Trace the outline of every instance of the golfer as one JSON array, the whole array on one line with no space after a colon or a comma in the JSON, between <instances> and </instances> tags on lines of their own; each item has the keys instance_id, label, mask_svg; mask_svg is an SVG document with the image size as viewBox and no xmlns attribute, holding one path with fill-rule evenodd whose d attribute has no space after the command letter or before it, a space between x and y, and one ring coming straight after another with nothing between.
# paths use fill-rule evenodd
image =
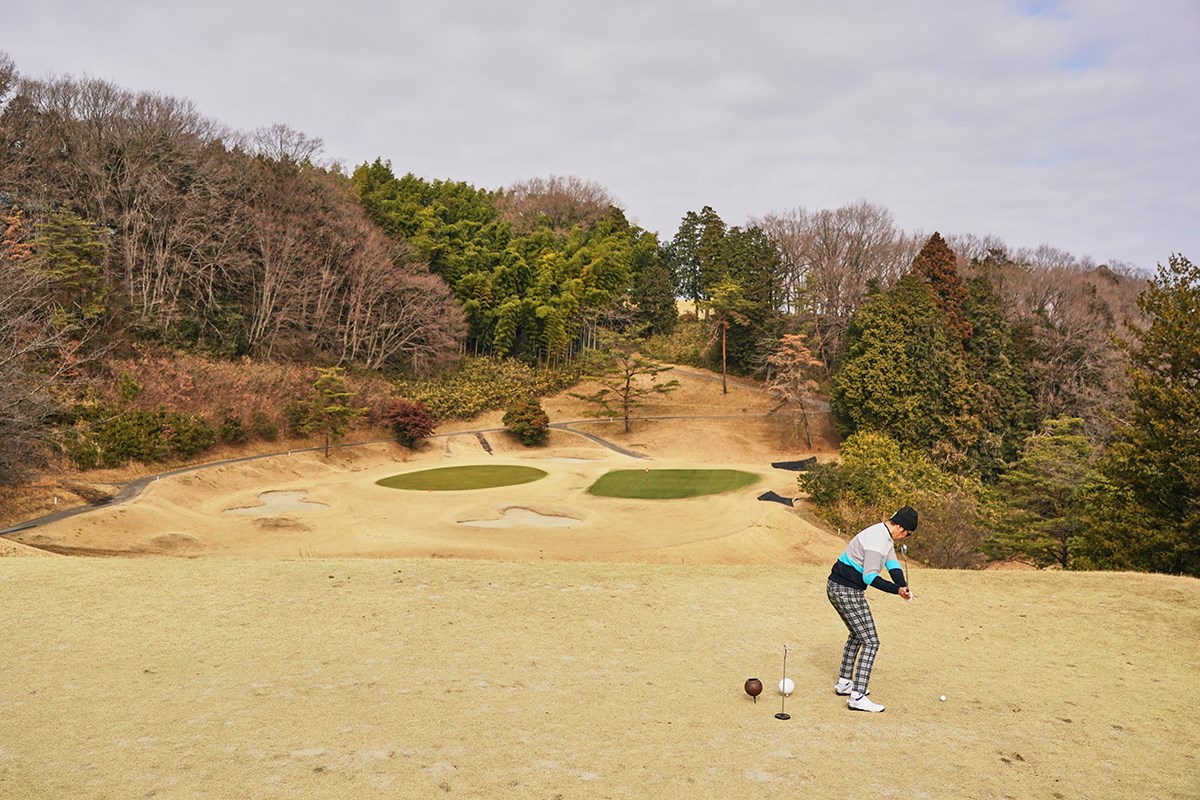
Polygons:
<instances>
[{"instance_id":1,"label":"golfer","mask_svg":"<svg viewBox=\"0 0 1200 800\"><path fill-rule=\"evenodd\" d=\"M870 675L880 642L865 594L867 585L909 600L912 596L906 578L896 557L895 543L912 534L918 526L918 514L912 507L904 506L888 519L868 527L857 534L834 564L827 585L827 596L849 631L843 654L839 676L833 691L840 696L848 696L847 707L853 711L882 712L886 707L867 698ZM881 573L886 569L893 581L886 580Z\"/></svg>"}]
</instances>

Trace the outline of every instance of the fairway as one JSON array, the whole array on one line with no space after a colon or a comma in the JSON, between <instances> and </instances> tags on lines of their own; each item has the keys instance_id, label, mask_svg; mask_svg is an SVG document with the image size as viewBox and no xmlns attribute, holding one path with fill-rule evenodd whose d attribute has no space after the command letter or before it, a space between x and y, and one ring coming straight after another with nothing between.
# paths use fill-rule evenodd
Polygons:
<instances>
[{"instance_id":1,"label":"fairway","mask_svg":"<svg viewBox=\"0 0 1200 800\"><path fill-rule=\"evenodd\" d=\"M633 469L609 471L587 489L590 494L600 496L639 499L675 499L696 497L727 492L750 486L759 481L759 477L751 473L737 470L679 469Z\"/></svg>"},{"instance_id":2,"label":"fairway","mask_svg":"<svg viewBox=\"0 0 1200 800\"><path fill-rule=\"evenodd\" d=\"M0 797L48 800L247 798L266 800L423 800L427 798L905 798L935 800L1194 798L1200 740L1191 712L1199 698L1200 581L1156 575L920 570L917 599L909 603L879 592L871 600L883 646L872 680L873 695L888 706L882 715L855 714L832 691L846 630L824 597L827 566L728 566L486 562L468 559L10 559L0 576L8 608L1 618ZM776 720L782 699L775 690L785 643L796 691L785 703L791 721ZM742 689L751 675L768 685L756 704ZM847 752L871 767L847 784Z\"/></svg>"},{"instance_id":3,"label":"fairway","mask_svg":"<svg viewBox=\"0 0 1200 800\"><path fill-rule=\"evenodd\" d=\"M547 473L543 470L531 467L500 465L478 465L449 467L425 470L397 475L379 480L376 484L389 488L423 491L451 491L484 489L530 483L546 477Z\"/></svg>"}]
</instances>

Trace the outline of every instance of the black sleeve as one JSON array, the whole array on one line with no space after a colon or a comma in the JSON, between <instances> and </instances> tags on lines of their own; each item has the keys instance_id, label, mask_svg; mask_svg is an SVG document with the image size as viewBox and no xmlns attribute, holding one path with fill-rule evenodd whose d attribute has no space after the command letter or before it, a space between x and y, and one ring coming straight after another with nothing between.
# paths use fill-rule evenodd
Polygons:
<instances>
[{"instance_id":1,"label":"black sleeve","mask_svg":"<svg viewBox=\"0 0 1200 800\"><path fill-rule=\"evenodd\" d=\"M871 584L872 587L892 594L898 594L900 587L895 583L887 581L880 575L874 578Z\"/></svg>"},{"instance_id":2,"label":"black sleeve","mask_svg":"<svg viewBox=\"0 0 1200 800\"><path fill-rule=\"evenodd\" d=\"M875 577L870 585L877 589L893 594L898 594L900 588L907 585L903 571L899 568L893 568L888 571L894 581L891 582L887 581L880 575Z\"/></svg>"}]
</instances>

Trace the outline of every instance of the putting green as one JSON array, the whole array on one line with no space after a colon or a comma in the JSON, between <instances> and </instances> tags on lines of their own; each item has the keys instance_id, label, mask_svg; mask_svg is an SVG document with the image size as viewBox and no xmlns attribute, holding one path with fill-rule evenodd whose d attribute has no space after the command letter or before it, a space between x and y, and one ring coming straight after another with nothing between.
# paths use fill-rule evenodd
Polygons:
<instances>
[{"instance_id":1,"label":"putting green","mask_svg":"<svg viewBox=\"0 0 1200 800\"><path fill-rule=\"evenodd\" d=\"M747 487L757 482L760 476L743 471L731 470L652 469L648 470L615 470L604 475L587 490L590 494L601 496L642 499L676 499L723 493Z\"/></svg>"},{"instance_id":2,"label":"putting green","mask_svg":"<svg viewBox=\"0 0 1200 800\"><path fill-rule=\"evenodd\" d=\"M390 488L426 491L447 491L480 489L514 485L532 482L544 477L549 473L532 467L501 465L480 465L438 468L391 476L377 481L378 485Z\"/></svg>"}]
</instances>

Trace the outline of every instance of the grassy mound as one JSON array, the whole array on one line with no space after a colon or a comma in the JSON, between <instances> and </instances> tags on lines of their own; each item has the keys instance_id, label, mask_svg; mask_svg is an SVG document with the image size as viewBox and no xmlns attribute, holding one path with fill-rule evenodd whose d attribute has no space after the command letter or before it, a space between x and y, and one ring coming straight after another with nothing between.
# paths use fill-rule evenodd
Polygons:
<instances>
[{"instance_id":1,"label":"grassy mound","mask_svg":"<svg viewBox=\"0 0 1200 800\"><path fill-rule=\"evenodd\" d=\"M548 474L540 469L530 467L502 465L479 465L438 468L396 475L376 481L378 485L390 488L424 491L449 491L483 489L529 483L544 478Z\"/></svg>"},{"instance_id":2,"label":"grassy mound","mask_svg":"<svg viewBox=\"0 0 1200 800\"><path fill-rule=\"evenodd\" d=\"M615 470L604 475L587 490L591 495L638 499L674 499L695 497L732 491L750 486L759 481L759 476L747 472L735 470L666 469L654 470L648 469L636 470Z\"/></svg>"}]
</instances>

